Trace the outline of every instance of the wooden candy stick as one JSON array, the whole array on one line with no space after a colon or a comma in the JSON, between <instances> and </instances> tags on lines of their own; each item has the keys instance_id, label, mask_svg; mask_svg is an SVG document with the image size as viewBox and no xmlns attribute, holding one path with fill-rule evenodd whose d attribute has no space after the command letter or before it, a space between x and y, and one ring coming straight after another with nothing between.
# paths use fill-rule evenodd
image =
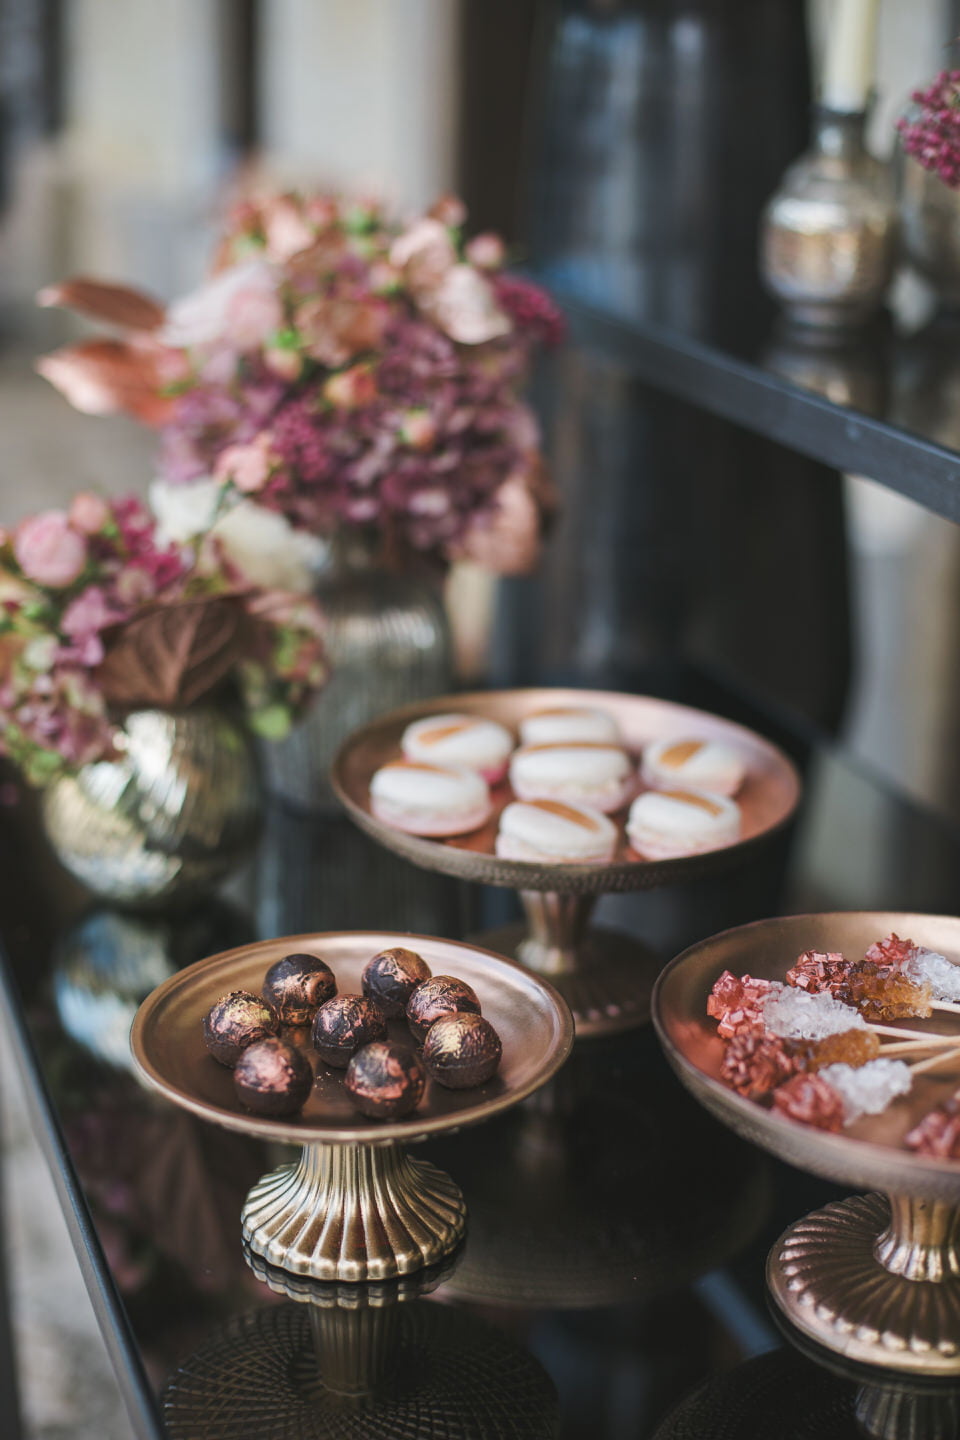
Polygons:
<instances>
[{"instance_id":1,"label":"wooden candy stick","mask_svg":"<svg viewBox=\"0 0 960 1440\"><path fill-rule=\"evenodd\" d=\"M881 1045L880 1058L908 1058L912 1055L917 1055L934 1050L942 1050L950 1048L960 1042L960 1037L951 1037L947 1039L939 1037L928 1039L920 1039L908 1041L894 1041L888 1044Z\"/></svg>"},{"instance_id":2,"label":"wooden candy stick","mask_svg":"<svg viewBox=\"0 0 960 1440\"><path fill-rule=\"evenodd\" d=\"M949 1061L960 1063L960 1045L956 1045L953 1049L944 1051L910 1066L913 1076L935 1069Z\"/></svg>"},{"instance_id":3,"label":"wooden candy stick","mask_svg":"<svg viewBox=\"0 0 960 1440\"><path fill-rule=\"evenodd\" d=\"M960 1014L960 1004L955 1002L943 1001L932 1001L931 1004L934 1010L942 1011L951 1013Z\"/></svg>"},{"instance_id":4,"label":"wooden candy stick","mask_svg":"<svg viewBox=\"0 0 960 1440\"><path fill-rule=\"evenodd\" d=\"M960 1044L960 1033L950 1035L934 1032L928 1035L921 1031L915 1030L878 1023L873 1023L867 1027L880 1037L889 1036L901 1039L915 1040L924 1039L942 1040Z\"/></svg>"}]
</instances>

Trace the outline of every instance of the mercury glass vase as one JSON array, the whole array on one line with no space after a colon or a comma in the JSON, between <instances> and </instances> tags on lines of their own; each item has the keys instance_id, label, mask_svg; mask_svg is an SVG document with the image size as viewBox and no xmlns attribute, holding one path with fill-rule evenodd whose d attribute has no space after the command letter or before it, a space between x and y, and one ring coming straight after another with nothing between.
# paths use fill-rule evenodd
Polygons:
<instances>
[{"instance_id":1,"label":"mercury glass vase","mask_svg":"<svg viewBox=\"0 0 960 1440\"><path fill-rule=\"evenodd\" d=\"M930 284L945 307L954 310L960 305L960 190L948 186L937 174L926 169L914 158L899 150L897 164L897 181L903 248L906 260Z\"/></svg>"},{"instance_id":2,"label":"mercury glass vase","mask_svg":"<svg viewBox=\"0 0 960 1440\"><path fill-rule=\"evenodd\" d=\"M149 709L132 712L123 724L123 752L119 759L88 764L75 774L55 780L42 795L44 829L59 860L72 875L97 896L119 905L161 907L208 888L240 864L250 853L261 829L262 795L256 749L243 726L215 705L200 705L178 713Z\"/></svg>"},{"instance_id":3,"label":"mercury glass vase","mask_svg":"<svg viewBox=\"0 0 960 1440\"><path fill-rule=\"evenodd\" d=\"M318 580L316 595L326 621L325 640L331 678L305 718L282 743L266 746L264 758L270 792L301 811L340 811L327 777L333 757L350 731L401 704L447 692L453 684L451 633L439 585L419 574L386 568L380 563L374 538L361 532L338 536L332 547L330 561Z\"/></svg>"},{"instance_id":4,"label":"mercury glass vase","mask_svg":"<svg viewBox=\"0 0 960 1440\"><path fill-rule=\"evenodd\" d=\"M837 113L820 107L814 111L814 135L811 149L786 170L780 186L765 208L761 229L761 265L764 281L795 322L827 329L860 325L879 309L893 274L897 251L897 214L890 168L870 155L864 143L865 113Z\"/></svg>"}]
</instances>

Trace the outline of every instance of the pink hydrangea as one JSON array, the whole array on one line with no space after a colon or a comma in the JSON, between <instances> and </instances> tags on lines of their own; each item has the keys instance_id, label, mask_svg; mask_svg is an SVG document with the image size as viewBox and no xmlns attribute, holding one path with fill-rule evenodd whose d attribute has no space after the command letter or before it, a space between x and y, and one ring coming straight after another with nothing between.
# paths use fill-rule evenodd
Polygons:
<instances>
[{"instance_id":1,"label":"pink hydrangea","mask_svg":"<svg viewBox=\"0 0 960 1440\"><path fill-rule=\"evenodd\" d=\"M87 562L87 547L84 537L72 527L67 513L61 510L50 510L26 519L16 529L13 546L17 562L25 577L41 585L62 589L73 584L82 573Z\"/></svg>"}]
</instances>

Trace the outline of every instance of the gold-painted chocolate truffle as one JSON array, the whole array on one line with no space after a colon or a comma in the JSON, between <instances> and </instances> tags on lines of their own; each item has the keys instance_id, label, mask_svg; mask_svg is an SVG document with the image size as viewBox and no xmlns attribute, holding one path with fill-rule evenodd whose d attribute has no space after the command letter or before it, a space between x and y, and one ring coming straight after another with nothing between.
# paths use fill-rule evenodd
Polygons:
<instances>
[{"instance_id":1,"label":"gold-painted chocolate truffle","mask_svg":"<svg viewBox=\"0 0 960 1440\"><path fill-rule=\"evenodd\" d=\"M333 971L320 957L308 954L296 953L285 956L273 964L266 973L263 988L264 998L276 1011L283 1025L300 1026L310 1024L318 1008L336 994L337 984Z\"/></svg>"},{"instance_id":2,"label":"gold-painted chocolate truffle","mask_svg":"<svg viewBox=\"0 0 960 1440\"><path fill-rule=\"evenodd\" d=\"M247 1047L276 1033L279 1027L279 1018L273 1009L260 997L248 991L239 990L221 998L213 1005L203 1020L204 1040L212 1055L222 1064L231 1068L237 1064L243 1052Z\"/></svg>"},{"instance_id":3,"label":"gold-painted chocolate truffle","mask_svg":"<svg viewBox=\"0 0 960 1440\"><path fill-rule=\"evenodd\" d=\"M411 1032L418 1043L422 1044L431 1025L442 1016L460 1012L480 1013L481 1008L477 995L466 982L449 976L435 976L416 987L406 1007L406 1016Z\"/></svg>"},{"instance_id":4,"label":"gold-painted chocolate truffle","mask_svg":"<svg viewBox=\"0 0 960 1440\"><path fill-rule=\"evenodd\" d=\"M394 947L379 953L370 960L364 970L362 978L363 992L388 1016L402 1016L413 991L422 983L431 977L432 972L421 956L411 950L400 947Z\"/></svg>"},{"instance_id":5,"label":"gold-painted chocolate truffle","mask_svg":"<svg viewBox=\"0 0 960 1440\"><path fill-rule=\"evenodd\" d=\"M422 1097L427 1079L419 1059L411 1047L387 1042L374 1042L359 1050L349 1062L345 1079L345 1088L355 1105L363 1114L376 1119L396 1119L414 1110Z\"/></svg>"},{"instance_id":6,"label":"gold-painted chocolate truffle","mask_svg":"<svg viewBox=\"0 0 960 1440\"><path fill-rule=\"evenodd\" d=\"M309 1061L301 1051L280 1038L271 1037L252 1044L244 1051L234 1070L234 1083L238 1097L247 1108L259 1114L278 1117L292 1114L301 1110L312 1089L313 1074Z\"/></svg>"},{"instance_id":7,"label":"gold-painted chocolate truffle","mask_svg":"<svg viewBox=\"0 0 960 1440\"><path fill-rule=\"evenodd\" d=\"M495 1073L501 1061L502 1045L495 1028L484 1017L471 1013L459 1013L439 1018L429 1029L423 1046L423 1063L429 1075L447 1088L463 1089L481 1085Z\"/></svg>"},{"instance_id":8,"label":"gold-painted chocolate truffle","mask_svg":"<svg viewBox=\"0 0 960 1440\"><path fill-rule=\"evenodd\" d=\"M372 1042L387 1039L387 1025L383 1013L373 1002L361 995L339 995L324 1003L316 1013L313 1030L313 1043L324 1062L335 1068L345 1068L354 1054L364 1046Z\"/></svg>"}]
</instances>

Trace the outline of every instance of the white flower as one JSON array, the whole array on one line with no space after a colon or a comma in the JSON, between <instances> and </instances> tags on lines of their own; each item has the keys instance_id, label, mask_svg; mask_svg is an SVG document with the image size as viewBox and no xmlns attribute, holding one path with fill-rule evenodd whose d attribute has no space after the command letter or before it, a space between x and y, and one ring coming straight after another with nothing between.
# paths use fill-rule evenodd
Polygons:
<instances>
[{"instance_id":1,"label":"white flower","mask_svg":"<svg viewBox=\"0 0 960 1440\"><path fill-rule=\"evenodd\" d=\"M512 324L508 316L499 308L492 287L482 274L468 264L457 264L448 270L436 288L418 297L421 309L454 341L464 344L481 344L511 332Z\"/></svg>"},{"instance_id":2,"label":"white flower","mask_svg":"<svg viewBox=\"0 0 960 1440\"><path fill-rule=\"evenodd\" d=\"M206 478L189 484L171 484L157 479L150 487L150 503L158 522L158 538L161 543L185 543L199 536L211 535L218 540L226 556L252 583L265 588L307 593L312 590L317 573L327 555L326 543L308 533L296 529L280 514L247 499L226 498L223 484Z\"/></svg>"},{"instance_id":3,"label":"white flower","mask_svg":"<svg viewBox=\"0 0 960 1440\"><path fill-rule=\"evenodd\" d=\"M157 538L159 545L182 544L210 530L223 499L224 489L221 482L211 479L205 479L183 484L173 484L157 479L149 487L149 503L158 523Z\"/></svg>"},{"instance_id":4,"label":"white flower","mask_svg":"<svg viewBox=\"0 0 960 1440\"><path fill-rule=\"evenodd\" d=\"M211 533L218 538L229 558L251 582L267 589L279 589L305 593L312 589L319 569L326 555L327 548L324 542L306 532L294 529L282 515L248 500L243 500L227 510L215 524Z\"/></svg>"},{"instance_id":5,"label":"white flower","mask_svg":"<svg viewBox=\"0 0 960 1440\"><path fill-rule=\"evenodd\" d=\"M254 259L223 271L198 289L172 303L168 309L166 322L156 335L160 341L174 347L188 347L218 343L243 351L256 348L282 323L283 313L277 291L277 278L273 267L263 259Z\"/></svg>"}]
</instances>

